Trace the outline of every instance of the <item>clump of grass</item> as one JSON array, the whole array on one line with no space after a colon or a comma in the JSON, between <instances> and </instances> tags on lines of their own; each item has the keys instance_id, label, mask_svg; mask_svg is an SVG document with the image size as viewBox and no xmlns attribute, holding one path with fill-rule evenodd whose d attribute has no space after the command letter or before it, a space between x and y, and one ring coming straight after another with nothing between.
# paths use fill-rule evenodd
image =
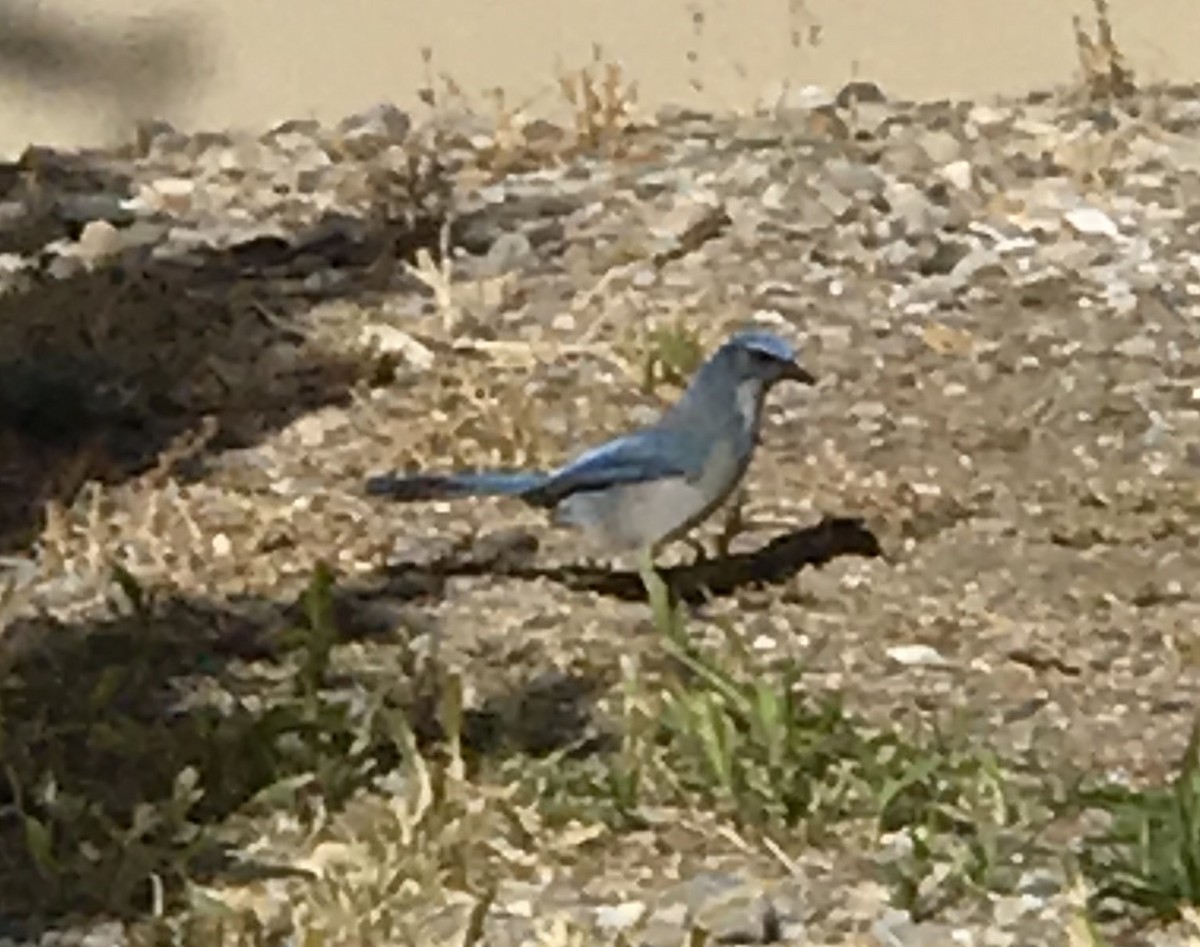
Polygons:
<instances>
[{"instance_id":1,"label":"clump of grass","mask_svg":"<svg viewBox=\"0 0 1200 947\"><path fill-rule=\"evenodd\" d=\"M399 709L386 712L379 721L400 753L400 765L380 784L359 791L340 812L310 836L310 849L323 855L313 883L305 886L301 910L293 913L289 926L331 943L392 942L419 943L423 909L437 902L436 894L448 888L469 894L484 912L494 896L491 849L508 835L502 797L491 798L468 780L462 752L462 688L458 677L449 674L443 681L438 718L445 743L435 752L423 752L409 723Z\"/></svg>"},{"instance_id":2,"label":"clump of grass","mask_svg":"<svg viewBox=\"0 0 1200 947\"><path fill-rule=\"evenodd\" d=\"M436 751L423 751L406 717L398 710L385 711L377 720L399 751L400 763L380 781L355 793L340 810L325 810L306 827L298 875L286 897L262 900L253 908L242 907L238 889L192 884L188 892L188 910L150 919L132 928L133 943L189 945L311 943L334 945L454 943L468 946L482 942L485 921L496 892L493 869L497 848L511 854L514 817L503 795L469 781L462 753L462 686L456 675L445 676L437 715L446 742ZM457 892L460 906L449 937L436 938L429 932L447 891Z\"/></svg>"},{"instance_id":3,"label":"clump of grass","mask_svg":"<svg viewBox=\"0 0 1200 947\"><path fill-rule=\"evenodd\" d=\"M1088 840L1082 855L1082 866L1093 887L1093 900L1100 915L1114 914L1119 905L1129 905L1162 919L1176 919L1186 908L1200 905L1200 719L1196 720L1175 777L1165 786L1137 789L1111 784L1081 790L1080 801L1087 807L1108 814L1110 823L1106 831Z\"/></svg>"},{"instance_id":4,"label":"clump of grass","mask_svg":"<svg viewBox=\"0 0 1200 947\"><path fill-rule=\"evenodd\" d=\"M1134 75L1117 43L1109 14L1108 0L1093 0L1096 13L1096 33L1095 38L1086 31L1079 15L1072 18L1077 53L1081 70L1084 91L1090 100L1099 101L1130 96L1137 91Z\"/></svg>"},{"instance_id":5,"label":"clump of grass","mask_svg":"<svg viewBox=\"0 0 1200 947\"><path fill-rule=\"evenodd\" d=\"M881 836L890 839L889 852L882 860L883 875L892 888L896 902L920 918L933 915L968 892L1011 890L1028 856L1037 852L1039 827L1050 819L1050 802L1035 781L1024 781L1020 773L987 748L931 729L914 739L885 737L881 755L867 765L869 793Z\"/></svg>"},{"instance_id":6,"label":"clump of grass","mask_svg":"<svg viewBox=\"0 0 1200 947\"><path fill-rule=\"evenodd\" d=\"M835 697L807 697L801 687L801 668L793 664L765 674L755 669L748 653L735 647L734 671L690 648L676 652L688 675L669 684L662 705L661 736L670 748L671 768L681 788L742 823L760 826L774 833L796 828L813 841L827 840L836 825L864 818L874 825L876 837L899 836L904 841L882 866L897 903L920 915L934 912L966 891L1006 887L1011 880L1012 857L1023 844L1029 809L1020 801L1015 778L993 753L935 731L913 737L874 727L848 713Z\"/></svg>"},{"instance_id":7,"label":"clump of grass","mask_svg":"<svg viewBox=\"0 0 1200 947\"><path fill-rule=\"evenodd\" d=\"M627 80L619 63L606 59L600 45L593 43L591 63L577 69L559 69L558 85L562 98L570 107L573 119L575 148L583 150L613 153L631 124L638 99L638 87L636 81Z\"/></svg>"},{"instance_id":8,"label":"clump of grass","mask_svg":"<svg viewBox=\"0 0 1200 947\"><path fill-rule=\"evenodd\" d=\"M544 802L565 812L585 811L616 826L643 824L642 808L668 804L720 814L744 829L817 844L862 829L877 841L891 839L880 870L899 904L919 916L930 914L966 892L1008 888L1016 878L1019 852L1031 850L1038 821L1049 812L996 754L941 732L912 735L877 727L847 712L836 697L805 694L800 664L763 667L729 629L721 652L707 651L688 639L682 604L674 603L661 577L645 574L653 617L671 659L666 673L649 675L629 658L616 710L619 738L612 753L603 759L556 760L552 776L543 773L538 783Z\"/></svg>"},{"instance_id":9,"label":"clump of grass","mask_svg":"<svg viewBox=\"0 0 1200 947\"><path fill-rule=\"evenodd\" d=\"M502 88L494 88L486 96L487 106L478 106L460 83L443 71L434 76L432 49L421 50L426 79L417 96L432 110L436 124L457 135L458 119L465 116L481 128L471 143L477 166L497 177L556 164L579 155L601 154L612 158L624 154L626 134L634 123L638 100L638 82L628 79L620 63L607 57L599 44L593 44L590 62L576 68L558 66L555 87L566 119L561 126L547 120L533 117L532 108L539 96L514 103Z\"/></svg>"},{"instance_id":10,"label":"clump of grass","mask_svg":"<svg viewBox=\"0 0 1200 947\"><path fill-rule=\"evenodd\" d=\"M683 385L704 359L704 346L696 331L681 319L669 325L655 328L649 332L642 349L642 386L644 391L651 392L661 384Z\"/></svg>"},{"instance_id":11,"label":"clump of grass","mask_svg":"<svg viewBox=\"0 0 1200 947\"><path fill-rule=\"evenodd\" d=\"M48 646L46 652L13 664L6 675L0 726L6 796L0 820L0 904L31 916L97 909L123 916L172 899L186 881L223 864L222 850L230 840L220 825L232 813L287 801L299 816L314 806L337 806L395 761L400 751L381 723L388 706L403 705L403 694L348 695L331 700L328 673L338 633L333 616L333 575L319 565L301 603L302 621L279 638L282 660L295 666L288 685L276 687L264 678L260 692L245 700L226 690L213 702L197 694L195 703L173 707L171 675L184 667L197 679L214 675L198 672L192 657L180 661L175 625L183 611L169 597L144 589L129 570L116 565L112 580L129 613L108 627Z\"/></svg>"},{"instance_id":12,"label":"clump of grass","mask_svg":"<svg viewBox=\"0 0 1200 947\"><path fill-rule=\"evenodd\" d=\"M521 751L490 760L464 747L464 687L460 678L443 667L405 669L433 724L417 727L410 692L344 692L345 682L332 673L339 643L334 574L319 565L300 603L297 627L282 636L294 671L251 712L205 716L207 729L156 737L175 776L168 791L146 795L128 819L81 785L37 786L39 771L56 778L54 760L37 765L28 733L5 730L6 750L24 740L24 755L12 757L29 869L60 889L55 902L61 909L91 883L109 910L151 910L153 917L135 928L137 943L266 944L292 939L329 944L434 943L429 931L454 908L453 943L480 942L496 884L507 876L578 858L579 839L613 841L661 805L718 815L747 833L798 844L819 843L849 831L880 839L905 836L908 848L887 859L882 872L901 903L921 915L965 891L1003 886L1021 834L1012 774L996 757L944 735L913 737L870 725L846 711L836 699L804 693L799 665L766 665L728 628L723 643L702 646L690 637L685 610L658 576L647 571L652 617L665 645L653 669L631 656L623 660L623 682L613 696L612 735L538 758ZM222 848L286 824L288 860L300 875L267 907L248 908L210 867ZM131 573L115 577L143 630L162 621L163 598L140 589ZM146 726L123 722L106 697L97 711L126 743L146 740ZM125 879L116 890L99 873Z\"/></svg>"}]
</instances>

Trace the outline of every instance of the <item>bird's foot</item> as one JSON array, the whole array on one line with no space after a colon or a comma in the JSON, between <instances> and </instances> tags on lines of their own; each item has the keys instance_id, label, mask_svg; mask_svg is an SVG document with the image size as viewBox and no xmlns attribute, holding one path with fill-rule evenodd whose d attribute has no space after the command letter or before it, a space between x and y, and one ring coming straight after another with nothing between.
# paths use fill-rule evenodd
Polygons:
<instances>
[{"instance_id":1,"label":"bird's foot","mask_svg":"<svg viewBox=\"0 0 1200 947\"><path fill-rule=\"evenodd\" d=\"M700 566L708 562L710 558L708 551L703 542L693 537L688 537L684 540L693 553L692 568Z\"/></svg>"}]
</instances>

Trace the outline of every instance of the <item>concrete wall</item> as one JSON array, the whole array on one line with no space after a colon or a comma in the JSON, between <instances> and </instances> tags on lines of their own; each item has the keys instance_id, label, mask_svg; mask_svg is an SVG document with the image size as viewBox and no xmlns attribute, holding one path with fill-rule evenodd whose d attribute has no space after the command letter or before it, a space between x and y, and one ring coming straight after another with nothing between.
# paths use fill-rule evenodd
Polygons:
<instances>
[{"instance_id":1,"label":"concrete wall","mask_svg":"<svg viewBox=\"0 0 1200 947\"><path fill-rule=\"evenodd\" d=\"M774 80L837 86L855 76L879 81L890 93L917 97L978 96L1068 82L1077 67L1070 16L1094 17L1091 0L564 0L32 0L0 0L0 153L14 153L27 143L94 144L124 136L133 118L153 113L186 127L262 126L292 116L334 118L384 99L410 106L423 79L422 46L433 48L435 70L444 70L470 91L503 85L513 101L534 95L547 110L556 101L555 64L583 65L597 41L638 80L645 105L667 100L749 105ZM1111 0L1118 41L1143 79L1200 78L1200 0Z\"/></svg>"}]
</instances>

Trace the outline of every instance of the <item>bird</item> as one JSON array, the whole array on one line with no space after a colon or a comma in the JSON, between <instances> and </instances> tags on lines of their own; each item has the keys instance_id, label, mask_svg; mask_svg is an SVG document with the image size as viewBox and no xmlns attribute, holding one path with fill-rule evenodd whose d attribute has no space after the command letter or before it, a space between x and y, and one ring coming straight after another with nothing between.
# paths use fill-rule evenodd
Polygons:
<instances>
[{"instance_id":1,"label":"bird","mask_svg":"<svg viewBox=\"0 0 1200 947\"><path fill-rule=\"evenodd\" d=\"M554 470L503 470L444 473L384 473L366 479L366 495L400 501L423 501L486 496L512 497L550 511L553 524L576 527L610 553L638 552L643 573L653 570L653 557L665 545L684 536L726 502L744 477L758 443L765 397L776 384L785 380L813 386L817 379L797 361L795 349L779 335L760 329L744 329L729 336L695 372L681 396L656 422L586 450Z\"/></svg>"}]
</instances>

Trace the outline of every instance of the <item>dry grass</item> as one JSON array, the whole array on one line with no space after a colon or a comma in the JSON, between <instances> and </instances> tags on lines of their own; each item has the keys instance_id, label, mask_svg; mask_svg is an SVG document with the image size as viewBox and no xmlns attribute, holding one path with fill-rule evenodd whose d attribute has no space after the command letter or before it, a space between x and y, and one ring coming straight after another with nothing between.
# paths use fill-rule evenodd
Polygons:
<instances>
[{"instance_id":1,"label":"dry grass","mask_svg":"<svg viewBox=\"0 0 1200 947\"><path fill-rule=\"evenodd\" d=\"M1082 88L1089 99L1096 101L1106 101L1128 97L1136 91L1135 77L1123 53L1117 43L1109 14L1109 5L1106 0L1093 0L1096 12L1096 32L1094 36L1085 29L1082 19L1077 16L1073 18L1074 35L1081 73Z\"/></svg>"},{"instance_id":2,"label":"dry grass","mask_svg":"<svg viewBox=\"0 0 1200 947\"><path fill-rule=\"evenodd\" d=\"M498 179L506 174L561 164L582 155L623 156L628 145L626 133L637 121L638 84L626 78L621 64L606 57L600 45L594 45L590 62L576 68L559 64L553 88L558 100L547 108L537 109L544 93L514 104L502 88L492 89L483 97L487 104L478 104L454 78L443 72L434 77L433 51L427 48L422 51L426 72L425 84L418 96L429 108L436 122L453 116L453 123L460 123L464 115L479 124L481 138L472 143L476 156L475 169ZM561 124L536 116L537 110L566 118Z\"/></svg>"}]
</instances>

